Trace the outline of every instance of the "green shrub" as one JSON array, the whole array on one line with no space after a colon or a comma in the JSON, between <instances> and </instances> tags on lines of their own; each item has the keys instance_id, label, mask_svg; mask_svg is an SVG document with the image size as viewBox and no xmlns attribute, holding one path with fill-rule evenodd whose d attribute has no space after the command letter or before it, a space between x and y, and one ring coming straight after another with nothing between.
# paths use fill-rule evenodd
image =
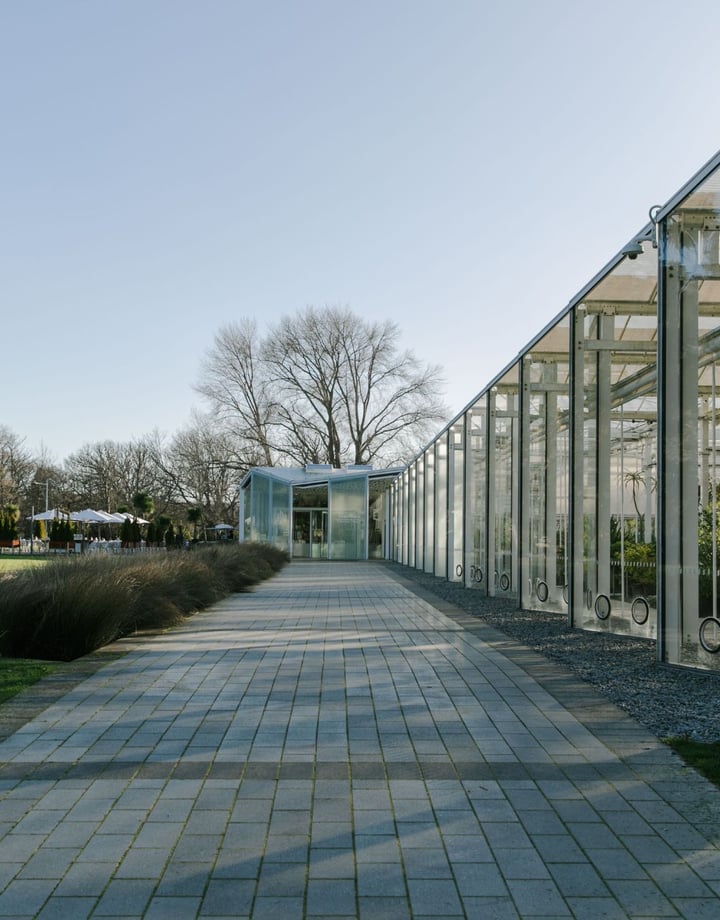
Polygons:
<instances>
[{"instance_id":1,"label":"green shrub","mask_svg":"<svg viewBox=\"0 0 720 920\"><path fill-rule=\"evenodd\" d=\"M144 553L112 557L95 556L59 559L37 568L23 569L0 582L0 654L5 656L53 660L71 660L138 630L167 628L177 624L186 616L213 603L228 594L245 590L278 570L288 559L287 555L269 546L252 544L233 544L220 547L199 548L190 552Z\"/></svg>"}]
</instances>

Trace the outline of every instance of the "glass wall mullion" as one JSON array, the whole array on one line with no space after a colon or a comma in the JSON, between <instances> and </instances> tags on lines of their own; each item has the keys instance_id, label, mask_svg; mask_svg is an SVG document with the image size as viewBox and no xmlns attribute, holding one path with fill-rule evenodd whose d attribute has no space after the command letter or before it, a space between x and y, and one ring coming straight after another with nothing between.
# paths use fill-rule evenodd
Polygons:
<instances>
[{"instance_id":1,"label":"glass wall mullion","mask_svg":"<svg viewBox=\"0 0 720 920\"><path fill-rule=\"evenodd\" d=\"M581 611L585 601L584 570L584 426L585 400L585 362L584 342L585 309L579 305L573 312L571 319L571 423L570 428L571 450L569 491L570 513L570 552L568 610L568 622L572 626Z\"/></svg>"}]
</instances>

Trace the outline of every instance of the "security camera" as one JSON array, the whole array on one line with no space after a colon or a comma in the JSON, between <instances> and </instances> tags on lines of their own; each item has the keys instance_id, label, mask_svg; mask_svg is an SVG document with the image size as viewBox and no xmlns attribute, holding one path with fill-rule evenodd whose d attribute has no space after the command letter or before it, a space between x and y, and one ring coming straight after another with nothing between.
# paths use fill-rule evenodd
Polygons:
<instances>
[{"instance_id":1,"label":"security camera","mask_svg":"<svg viewBox=\"0 0 720 920\"><path fill-rule=\"evenodd\" d=\"M638 240L634 240L622 250L622 254L631 260L635 260L638 256L643 254L643 248L641 244Z\"/></svg>"}]
</instances>

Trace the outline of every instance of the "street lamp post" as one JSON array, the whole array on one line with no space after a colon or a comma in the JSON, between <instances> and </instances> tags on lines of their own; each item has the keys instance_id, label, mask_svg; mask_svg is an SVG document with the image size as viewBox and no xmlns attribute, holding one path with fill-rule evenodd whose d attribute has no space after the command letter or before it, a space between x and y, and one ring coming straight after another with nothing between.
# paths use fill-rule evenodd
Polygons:
<instances>
[{"instance_id":1,"label":"street lamp post","mask_svg":"<svg viewBox=\"0 0 720 920\"><path fill-rule=\"evenodd\" d=\"M42 482L38 481L34 481L33 485L34 484L39 485L45 485L45 501L46 505L45 509L46 513L49 509L49 485L50 481L49 479Z\"/></svg>"},{"instance_id":2,"label":"street lamp post","mask_svg":"<svg viewBox=\"0 0 720 920\"><path fill-rule=\"evenodd\" d=\"M45 489L45 508L46 514L49 509L49 488L50 480L46 479L45 481L33 481L33 484L41 486L44 485ZM30 549L31 554L33 554L35 533L35 508L33 503L32 509L31 524Z\"/></svg>"}]
</instances>

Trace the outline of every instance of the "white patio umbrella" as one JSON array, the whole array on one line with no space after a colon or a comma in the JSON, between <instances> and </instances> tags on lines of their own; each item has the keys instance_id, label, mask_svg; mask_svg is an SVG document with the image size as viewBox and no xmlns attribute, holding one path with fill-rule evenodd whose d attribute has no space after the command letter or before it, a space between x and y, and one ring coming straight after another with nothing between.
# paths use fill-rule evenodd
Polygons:
<instances>
[{"instance_id":1,"label":"white patio umbrella","mask_svg":"<svg viewBox=\"0 0 720 920\"><path fill-rule=\"evenodd\" d=\"M27 517L27 520L43 521L62 520L75 520L70 513L59 510L61 509L54 508L43 512L39 512Z\"/></svg>"},{"instance_id":2,"label":"white patio umbrella","mask_svg":"<svg viewBox=\"0 0 720 920\"><path fill-rule=\"evenodd\" d=\"M139 524L149 524L150 522L140 517L138 517L128 512L115 512L112 516L117 519L118 522L122 522L123 519L137 522Z\"/></svg>"},{"instance_id":3,"label":"white patio umbrella","mask_svg":"<svg viewBox=\"0 0 720 920\"><path fill-rule=\"evenodd\" d=\"M95 512L102 517L102 522L111 524L121 523L123 519L105 511L99 510Z\"/></svg>"},{"instance_id":4,"label":"white patio umbrella","mask_svg":"<svg viewBox=\"0 0 720 920\"><path fill-rule=\"evenodd\" d=\"M77 521L85 523L108 523L112 521L105 513L96 511L90 508L86 508L81 511L72 513L71 519Z\"/></svg>"}]
</instances>

